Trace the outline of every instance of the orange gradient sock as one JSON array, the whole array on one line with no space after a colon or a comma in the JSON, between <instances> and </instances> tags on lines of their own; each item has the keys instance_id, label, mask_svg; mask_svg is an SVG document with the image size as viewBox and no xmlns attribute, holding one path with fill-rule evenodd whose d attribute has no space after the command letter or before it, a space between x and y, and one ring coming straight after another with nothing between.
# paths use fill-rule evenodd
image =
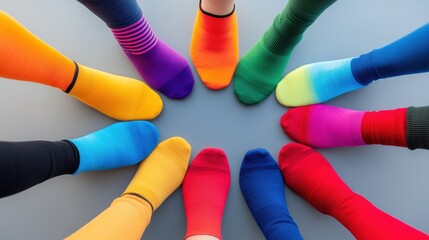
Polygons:
<instances>
[{"instance_id":1,"label":"orange gradient sock","mask_svg":"<svg viewBox=\"0 0 429 240\"><path fill-rule=\"evenodd\" d=\"M197 13L191 42L190 51L191 57L195 67L202 81L207 88L214 90L219 90L227 87L231 82L238 60L238 27L235 9L229 14L223 16L219 16L206 12L202 9L200 3L200 7Z\"/></svg>"}]
</instances>

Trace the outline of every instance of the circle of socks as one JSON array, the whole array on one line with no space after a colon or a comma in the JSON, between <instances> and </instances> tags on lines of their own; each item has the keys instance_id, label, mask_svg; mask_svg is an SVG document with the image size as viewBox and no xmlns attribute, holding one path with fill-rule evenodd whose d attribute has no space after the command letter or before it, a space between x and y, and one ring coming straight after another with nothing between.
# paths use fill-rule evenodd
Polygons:
<instances>
[{"instance_id":1,"label":"circle of socks","mask_svg":"<svg viewBox=\"0 0 429 240\"><path fill-rule=\"evenodd\" d=\"M298 240L303 239L296 224L288 211L285 195L284 184L280 170L277 164L270 154L264 149L255 149L247 152L241 165L239 181L241 190L248 206L258 225L264 234L265 238L269 240Z\"/></svg>"},{"instance_id":2,"label":"circle of socks","mask_svg":"<svg viewBox=\"0 0 429 240\"><path fill-rule=\"evenodd\" d=\"M362 196L355 193L344 183L324 157L310 147L296 143L291 143L284 146L279 153L279 164L284 179L288 187L304 199L320 212L331 216L335 218L351 232L356 239L363 240L383 239L402 240L402 239L425 240L429 239L429 236L396 219L377 208Z\"/></svg>"},{"instance_id":3,"label":"circle of socks","mask_svg":"<svg viewBox=\"0 0 429 240\"><path fill-rule=\"evenodd\" d=\"M71 235L66 239L140 239L149 223L153 213L162 203L165 199L179 187L182 182L189 163L191 148L187 141L179 137L173 137L160 143L154 150L140 165L134 177L121 197L115 199L109 207L87 224Z\"/></svg>"},{"instance_id":4,"label":"circle of socks","mask_svg":"<svg viewBox=\"0 0 429 240\"><path fill-rule=\"evenodd\" d=\"M429 47L426 45L429 38L429 23L388 45L355 58L346 59L309 64L300 67L285 76L278 84L276 90L276 97L279 103L285 106L301 106L324 102L342 94L361 88L369 84L373 81L380 79L409 74L425 72L429 71Z\"/></svg>"},{"instance_id":5,"label":"circle of socks","mask_svg":"<svg viewBox=\"0 0 429 240\"><path fill-rule=\"evenodd\" d=\"M222 218L230 185L230 170L227 157L223 150L216 148L207 148L199 152L191 164L186 174L183 184L183 195L184 205L187 223L187 229L185 239L189 237L201 235L212 236L222 240L221 226Z\"/></svg>"},{"instance_id":6,"label":"circle of socks","mask_svg":"<svg viewBox=\"0 0 429 240\"><path fill-rule=\"evenodd\" d=\"M226 15L220 16L212 14L203 10L200 1L199 10L198 10L194 26L190 48L190 53L192 60L201 80L206 87L213 90L219 90L227 87L231 82L238 60L239 55L238 50L238 28L235 7L231 13Z\"/></svg>"},{"instance_id":7,"label":"circle of socks","mask_svg":"<svg viewBox=\"0 0 429 240\"><path fill-rule=\"evenodd\" d=\"M159 95L142 82L134 79L110 74L81 65L69 59L47 44L38 38L5 12L0 11L0 21L3 27L0 30L0 77L39 83L57 88L75 97L86 104L94 108L110 117L120 120L131 120L152 119L159 115L162 109L163 105L162 101Z\"/></svg>"},{"instance_id":8,"label":"circle of socks","mask_svg":"<svg viewBox=\"0 0 429 240\"><path fill-rule=\"evenodd\" d=\"M101 1L87 0L78 0L86 7L105 22L112 32L119 44L142 78L147 83L153 88L161 92L169 98L178 99L184 98L190 94L193 88L194 80L191 69L185 58L158 38L144 16L136 0L105 0Z\"/></svg>"},{"instance_id":9,"label":"circle of socks","mask_svg":"<svg viewBox=\"0 0 429 240\"><path fill-rule=\"evenodd\" d=\"M358 146L370 144L377 144L406 147L412 150L418 148L429 149L429 107L416 107L402 108L391 110L385 110L374 112L367 112L359 111L319 104L289 109L281 118L281 125L285 133L295 141L311 146L319 148L324 148L350 146Z\"/></svg>"},{"instance_id":10,"label":"circle of socks","mask_svg":"<svg viewBox=\"0 0 429 240\"><path fill-rule=\"evenodd\" d=\"M317 18L322 12L335 2L335 0L322 0L318 1L308 0L290 0L281 13L274 19L273 23L264 34L250 50L241 59L238 64L233 78L234 92L236 96L241 103L250 105L259 103L269 96L273 91L277 84L281 79L283 75L291 54L296 45L301 41L304 32Z\"/></svg>"}]
</instances>

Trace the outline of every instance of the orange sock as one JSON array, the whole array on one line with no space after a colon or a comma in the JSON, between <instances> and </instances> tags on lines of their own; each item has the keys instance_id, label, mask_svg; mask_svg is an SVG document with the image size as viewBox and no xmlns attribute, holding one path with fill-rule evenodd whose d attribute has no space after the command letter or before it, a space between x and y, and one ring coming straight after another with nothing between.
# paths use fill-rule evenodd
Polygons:
<instances>
[{"instance_id":1,"label":"orange sock","mask_svg":"<svg viewBox=\"0 0 429 240\"><path fill-rule=\"evenodd\" d=\"M17 21L6 13L0 10L0 77L38 83L57 88L75 97L86 104L111 117L120 120L124 120L151 119L157 116L161 111L163 106L160 96L142 82L138 80L106 73L76 63L59 52L55 49L44 42L33 34Z\"/></svg>"},{"instance_id":2,"label":"orange sock","mask_svg":"<svg viewBox=\"0 0 429 240\"><path fill-rule=\"evenodd\" d=\"M200 2L200 7L197 13L192 38L190 50L191 57L195 67L202 81L208 89L219 90L227 87L230 83L238 61L238 29L235 8L230 14L223 16L214 15L203 10Z\"/></svg>"}]
</instances>

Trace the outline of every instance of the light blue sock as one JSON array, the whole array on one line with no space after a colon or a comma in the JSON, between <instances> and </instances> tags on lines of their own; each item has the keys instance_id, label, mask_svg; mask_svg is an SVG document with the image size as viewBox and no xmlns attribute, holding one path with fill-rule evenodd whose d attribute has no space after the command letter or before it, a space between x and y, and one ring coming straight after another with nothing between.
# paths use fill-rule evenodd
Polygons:
<instances>
[{"instance_id":1,"label":"light blue sock","mask_svg":"<svg viewBox=\"0 0 429 240\"><path fill-rule=\"evenodd\" d=\"M247 152L241 165L239 181L241 190L249 208L263 233L268 240L302 240L302 237L297 226L288 211L285 197L284 184L280 170L276 162L266 150L262 149L255 149Z\"/></svg>"},{"instance_id":2,"label":"light blue sock","mask_svg":"<svg viewBox=\"0 0 429 240\"><path fill-rule=\"evenodd\" d=\"M157 128L151 123L144 121L132 121L130 122L121 122L113 124L100 130L76 139L70 140L77 148L79 155L79 166L75 174L83 172L99 170L107 170L136 164L144 159L158 145L159 135Z\"/></svg>"}]
</instances>

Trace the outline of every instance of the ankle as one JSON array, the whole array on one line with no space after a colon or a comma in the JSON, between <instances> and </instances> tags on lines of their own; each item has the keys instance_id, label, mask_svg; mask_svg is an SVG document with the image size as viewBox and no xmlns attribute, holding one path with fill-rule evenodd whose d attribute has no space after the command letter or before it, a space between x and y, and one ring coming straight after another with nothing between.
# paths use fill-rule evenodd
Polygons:
<instances>
[{"instance_id":1,"label":"ankle","mask_svg":"<svg viewBox=\"0 0 429 240\"><path fill-rule=\"evenodd\" d=\"M200 3L200 9L204 12L218 16L225 16L231 14L234 10L234 1L232 0L201 0Z\"/></svg>"}]
</instances>

